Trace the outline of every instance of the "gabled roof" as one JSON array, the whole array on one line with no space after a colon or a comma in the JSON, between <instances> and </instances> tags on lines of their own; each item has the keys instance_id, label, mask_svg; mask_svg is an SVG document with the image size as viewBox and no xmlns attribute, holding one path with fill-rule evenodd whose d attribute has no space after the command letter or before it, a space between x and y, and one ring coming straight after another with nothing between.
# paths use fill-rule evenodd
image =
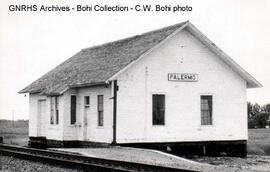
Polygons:
<instances>
[{"instance_id":1,"label":"gabled roof","mask_svg":"<svg viewBox=\"0 0 270 172\"><path fill-rule=\"evenodd\" d=\"M101 45L88 48L82 50L31 84L18 93L38 93L52 95L62 94L66 90L73 87L89 86L103 84L113 79L119 74L131 66L139 60L146 54L150 52L178 32L185 28L195 35L223 60L226 63L236 72L247 81L247 87L253 88L254 87L259 87L262 85L245 71L229 57L219 49L197 29L188 21L174 25L128 38L113 42L108 43Z\"/></svg>"}]
</instances>

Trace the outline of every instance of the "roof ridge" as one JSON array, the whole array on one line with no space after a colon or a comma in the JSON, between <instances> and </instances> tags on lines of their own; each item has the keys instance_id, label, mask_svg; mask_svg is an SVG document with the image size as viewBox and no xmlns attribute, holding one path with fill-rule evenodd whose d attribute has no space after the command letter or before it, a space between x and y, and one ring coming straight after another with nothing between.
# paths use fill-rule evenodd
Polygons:
<instances>
[{"instance_id":1,"label":"roof ridge","mask_svg":"<svg viewBox=\"0 0 270 172\"><path fill-rule=\"evenodd\" d=\"M181 27L183 25L190 22L188 21L190 20L186 20L186 21L179 23L178 23L171 25L160 28L153 30L152 30L139 34L124 38L113 41L108 42L97 45L96 45L86 48L81 49L81 51L85 51L90 50L101 47L111 45L109 44L113 44L123 42L127 40L130 40L135 38L138 37L146 35L152 33L163 31L167 29L169 29L177 26Z\"/></svg>"}]
</instances>

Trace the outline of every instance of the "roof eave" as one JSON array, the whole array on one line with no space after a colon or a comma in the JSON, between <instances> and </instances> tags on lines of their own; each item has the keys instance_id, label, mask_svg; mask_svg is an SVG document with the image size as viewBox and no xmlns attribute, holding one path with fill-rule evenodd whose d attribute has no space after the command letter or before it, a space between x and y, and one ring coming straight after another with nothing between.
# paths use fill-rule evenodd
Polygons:
<instances>
[{"instance_id":1,"label":"roof eave","mask_svg":"<svg viewBox=\"0 0 270 172\"><path fill-rule=\"evenodd\" d=\"M22 94L29 93L29 92L23 90L19 90L21 91L17 92L18 94Z\"/></svg>"},{"instance_id":2,"label":"roof eave","mask_svg":"<svg viewBox=\"0 0 270 172\"><path fill-rule=\"evenodd\" d=\"M108 85L108 83L106 81L102 82L104 81L100 82L88 83L78 84L74 84L67 86L70 88L75 88L86 87L99 86Z\"/></svg>"},{"instance_id":3,"label":"roof eave","mask_svg":"<svg viewBox=\"0 0 270 172\"><path fill-rule=\"evenodd\" d=\"M75 84L69 85L62 90L58 92L47 92L42 90L38 90L32 91L25 89L19 91L18 93L21 94L29 93L30 94L35 94L39 93L50 96L57 95L61 95L68 90L72 88L90 87L96 86L100 86L104 85L105 86L110 84L108 83L104 81L104 82L87 83L85 84Z\"/></svg>"},{"instance_id":4,"label":"roof eave","mask_svg":"<svg viewBox=\"0 0 270 172\"><path fill-rule=\"evenodd\" d=\"M22 94L27 94L25 93L33 94L40 93L43 91L39 90L35 90L33 91L22 89L24 90L21 90L17 93Z\"/></svg>"},{"instance_id":5,"label":"roof eave","mask_svg":"<svg viewBox=\"0 0 270 172\"><path fill-rule=\"evenodd\" d=\"M110 84L105 81L103 82L88 83L80 84L72 84L67 87L58 93L61 94L65 94L63 93L70 89L75 88L89 87L100 86L106 86Z\"/></svg>"},{"instance_id":6,"label":"roof eave","mask_svg":"<svg viewBox=\"0 0 270 172\"><path fill-rule=\"evenodd\" d=\"M258 88L263 87L263 85L257 81L256 83L254 82L247 82L247 88Z\"/></svg>"}]
</instances>

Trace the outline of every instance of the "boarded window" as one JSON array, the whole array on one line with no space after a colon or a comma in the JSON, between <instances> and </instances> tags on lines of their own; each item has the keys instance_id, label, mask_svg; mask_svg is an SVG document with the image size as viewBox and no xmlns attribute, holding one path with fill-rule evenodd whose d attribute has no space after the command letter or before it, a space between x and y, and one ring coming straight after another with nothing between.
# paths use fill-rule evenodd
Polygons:
<instances>
[{"instance_id":1,"label":"boarded window","mask_svg":"<svg viewBox=\"0 0 270 172\"><path fill-rule=\"evenodd\" d=\"M73 95L71 97L71 124L75 124L76 122L76 97L77 96Z\"/></svg>"},{"instance_id":2,"label":"boarded window","mask_svg":"<svg viewBox=\"0 0 270 172\"><path fill-rule=\"evenodd\" d=\"M84 103L85 107L89 107L90 105L90 97L89 96L85 96L84 99Z\"/></svg>"},{"instance_id":3,"label":"boarded window","mask_svg":"<svg viewBox=\"0 0 270 172\"><path fill-rule=\"evenodd\" d=\"M205 95L201 96L201 125L212 125L212 96L208 95Z\"/></svg>"},{"instance_id":4,"label":"boarded window","mask_svg":"<svg viewBox=\"0 0 270 172\"><path fill-rule=\"evenodd\" d=\"M98 95L97 100L98 98L97 103L98 117L98 126L103 126L103 121L104 119L103 118L104 114L103 113L104 109L103 108L104 104L103 99L103 95Z\"/></svg>"},{"instance_id":5,"label":"boarded window","mask_svg":"<svg viewBox=\"0 0 270 172\"><path fill-rule=\"evenodd\" d=\"M155 125L164 125L165 123L165 95L155 94L156 95L152 95L152 124Z\"/></svg>"}]
</instances>

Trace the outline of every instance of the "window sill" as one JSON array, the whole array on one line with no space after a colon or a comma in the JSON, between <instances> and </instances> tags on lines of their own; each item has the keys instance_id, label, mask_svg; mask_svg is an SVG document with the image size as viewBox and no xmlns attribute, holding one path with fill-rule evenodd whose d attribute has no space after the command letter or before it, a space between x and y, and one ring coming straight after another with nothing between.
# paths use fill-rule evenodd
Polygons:
<instances>
[{"instance_id":1,"label":"window sill","mask_svg":"<svg viewBox=\"0 0 270 172\"><path fill-rule=\"evenodd\" d=\"M211 128L216 126L213 124L209 125L200 125L199 128Z\"/></svg>"},{"instance_id":2,"label":"window sill","mask_svg":"<svg viewBox=\"0 0 270 172\"><path fill-rule=\"evenodd\" d=\"M155 128L156 127L166 127L165 123L164 125L154 125L150 126Z\"/></svg>"},{"instance_id":3,"label":"window sill","mask_svg":"<svg viewBox=\"0 0 270 172\"><path fill-rule=\"evenodd\" d=\"M201 125L203 124L199 125L203 127L206 126L206 127L209 126L215 126L213 124Z\"/></svg>"},{"instance_id":4,"label":"window sill","mask_svg":"<svg viewBox=\"0 0 270 172\"><path fill-rule=\"evenodd\" d=\"M73 124L70 124L69 127L73 127L77 128L78 127L79 129L82 125L79 123L75 124L77 123Z\"/></svg>"},{"instance_id":5,"label":"window sill","mask_svg":"<svg viewBox=\"0 0 270 172\"><path fill-rule=\"evenodd\" d=\"M56 129L60 128L60 127L59 123L58 125L52 124L50 124L48 128L49 129Z\"/></svg>"}]
</instances>

